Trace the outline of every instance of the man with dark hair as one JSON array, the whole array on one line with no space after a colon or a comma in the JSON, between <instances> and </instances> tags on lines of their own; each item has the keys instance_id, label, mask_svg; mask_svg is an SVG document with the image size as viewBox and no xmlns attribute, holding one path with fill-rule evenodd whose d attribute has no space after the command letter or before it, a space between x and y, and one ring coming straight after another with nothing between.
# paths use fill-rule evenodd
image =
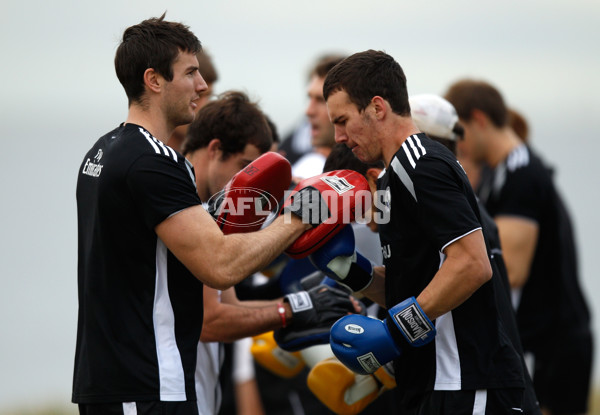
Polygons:
<instances>
[{"instance_id":1,"label":"man with dark hair","mask_svg":"<svg viewBox=\"0 0 600 415\"><path fill-rule=\"evenodd\" d=\"M197 113L194 121L190 125L187 132L187 136L182 146L182 153L193 165L195 169L198 194L202 200L207 200L223 188L235 173L246 167L249 163L260 155L270 150L272 143L272 133L267 121L262 112L245 94L235 91L229 91L219 96L218 100L210 102Z\"/></svg>"},{"instance_id":2,"label":"man with dark hair","mask_svg":"<svg viewBox=\"0 0 600 415\"><path fill-rule=\"evenodd\" d=\"M203 208L195 186L192 166L166 143L174 128L193 121L198 99L207 87L198 70L197 52L201 50L200 42L186 25L164 20L164 15L127 28L116 53L115 69L128 97L129 109L126 121L99 139L86 154L79 170L77 185L78 239L78 288L79 310L72 399L84 414L198 414L195 384L196 356L203 320L203 284L218 289L227 289L268 264L310 227L294 216L279 217L268 227L258 232L224 235L208 212Z\"/></svg>"},{"instance_id":3,"label":"man with dark hair","mask_svg":"<svg viewBox=\"0 0 600 415\"><path fill-rule=\"evenodd\" d=\"M336 142L346 144L359 159L365 162L384 161L387 171L378 179L378 190L382 193L389 220L378 224L385 267L375 267L372 281L340 274L329 268L328 276L358 282L362 293L388 310L388 315L383 321L356 315L344 317L333 326L331 332L332 349L340 361L358 373L370 373L393 359L397 386L394 390L407 414L456 413L521 413L525 382L522 356L508 334L506 314L512 313L509 301L501 302L503 288L495 264L491 262L477 202L466 175L451 152L419 131L412 120L405 76L399 64L384 52L369 50L348 57L329 72L324 83L324 95L335 130Z\"/></svg>"},{"instance_id":4,"label":"man with dark hair","mask_svg":"<svg viewBox=\"0 0 600 415\"><path fill-rule=\"evenodd\" d=\"M501 94L495 87L484 81L465 79L452 83L445 96L455 107L465 131L464 138L459 144L459 151L476 163L486 163L476 192L497 224L511 287L520 335L525 352L533 354L535 360L532 375L540 406L550 414L581 414L587 411L589 395L593 348L588 306L579 284L575 240L569 214L561 197L553 182L552 172L528 145L524 143L511 127L509 112ZM560 335L555 334L560 327Z\"/></svg>"},{"instance_id":5,"label":"man with dark hair","mask_svg":"<svg viewBox=\"0 0 600 415\"><path fill-rule=\"evenodd\" d=\"M410 95L411 115L416 127L430 138L446 147L455 154L457 141L461 140L464 132L455 110L449 102L439 96L431 94ZM351 169L364 175L372 186L372 192L376 192L376 180L384 167L381 161L373 163L364 163L352 154L351 150L343 144L336 144L327 160L325 169ZM478 203L482 221L485 225L483 229L491 254L490 258L497 267L499 277L503 284L504 290L498 290L499 299L506 304L510 303L510 297L508 280L496 227L492 219L487 213L483 205ZM540 414L531 380L527 374L526 379L526 394L523 407L525 413L534 414ZM507 333L512 337L514 344L520 345L520 340L512 313L505 313L503 318L507 318L511 321L504 326L512 330ZM376 404L370 404L367 411L371 412L385 408L378 397ZM369 223L373 230L378 229L374 215ZM363 248L359 246L357 237L357 251L364 253Z\"/></svg>"}]
</instances>

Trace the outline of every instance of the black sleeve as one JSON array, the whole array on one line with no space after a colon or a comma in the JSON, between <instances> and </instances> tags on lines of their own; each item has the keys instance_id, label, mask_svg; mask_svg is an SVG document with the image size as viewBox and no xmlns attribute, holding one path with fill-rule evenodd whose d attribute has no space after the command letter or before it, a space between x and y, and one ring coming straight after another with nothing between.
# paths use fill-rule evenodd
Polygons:
<instances>
[{"instance_id":1,"label":"black sleeve","mask_svg":"<svg viewBox=\"0 0 600 415\"><path fill-rule=\"evenodd\" d=\"M137 160L130 169L127 176L127 184L142 218L146 225L152 229L171 215L181 210L201 203L191 176L191 170L187 169L183 160L178 163L170 158L157 155L144 155Z\"/></svg>"},{"instance_id":2,"label":"black sleeve","mask_svg":"<svg viewBox=\"0 0 600 415\"><path fill-rule=\"evenodd\" d=\"M547 190L549 186L544 177L536 174L531 170L526 168L522 168L510 175L501 191L501 195L496 201L494 216L504 215L511 216L518 216L530 219L539 222L543 214L544 206L544 201L548 200L547 195Z\"/></svg>"},{"instance_id":3,"label":"black sleeve","mask_svg":"<svg viewBox=\"0 0 600 415\"><path fill-rule=\"evenodd\" d=\"M436 158L423 157L419 162L412 176L418 208L418 219L422 225L434 239L440 250L449 243L481 227L478 217L474 211L472 203L475 199L471 189L465 185L466 176L462 177L458 169L454 169L446 162Z\"/></svg>"}]
</instances>

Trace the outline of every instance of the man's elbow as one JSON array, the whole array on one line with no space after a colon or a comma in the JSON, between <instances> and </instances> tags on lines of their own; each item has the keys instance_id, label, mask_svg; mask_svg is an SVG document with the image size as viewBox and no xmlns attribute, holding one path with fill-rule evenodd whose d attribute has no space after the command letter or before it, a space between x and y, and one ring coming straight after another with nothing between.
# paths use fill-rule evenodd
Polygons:
<instances>
[{"instance_id":1,"label":"man's elbow","mask_svg":"<svg viewBox=\"0 0 600 415\"><path fill-rule=\"evenodd\" d=\"M463 275L468 275L468 280L471 287L472 293L478 289L492 278L492 269L488 259L488 261L472 258L464 270L465 274Z\"/></svg>"},{"instance_id":2,"label":"man's elbow","mask_svg":"<svg viewBox=\"0 0 600 415\"><path fill-rule=\"evenodd\" d=\"M232 327L228 322L232 321L236 318L232 313L231 307L223 304L218 300L215 300L218 302L209 302L208 305L205 301L204 310L203 323L200 337L200 341L205 342L231 342L237 339L232 331Z\"/></svg>"},{"instance_id":3,"label":"man's elbow","mask_svg":"<svg viewBox=\"0 0 600 415\"><path fill-rule=\"evenodd\" d=\"M225 335L222 331L218 331L212 330L208 328L203 327L200 337L200 341L205 343L214 342L231 342L237 339Z\"/></svg>"},{"instance_id":4,"label":"man's elbow","mask_svg":"<svg viewBox=\"0 0 600 415\"><path fill-rule=\"evenodd\" d=\"M221 342L230 343L245 337L239 333L239 329L236 329L237 326L229 324L221 319L217 318L209 322L205 317L200 337L200 342Z\"/></svg>"},{"instance_id":5,"label":"man's elbow","mask_svg":"<svg viewBox=\"0 0 600 415\"><path fill-rule=\"evenodd\" d=\"M491 265L489 260L486 256L485 260L478 261L478 267L476 272L478 285L480 286L491 280L493 273Z\"/></svg>"},{"instance_id":6,"label":"man's elbow","mask_svg":"<svg viewBox=\"0 0 600 415\"><path fill-rule=\"evenodd\" d=\"M235 285L235 277L228 270L223 267L215 267L208 272L193 272L194 276L204 284L209 287L214 289L223 291Z\"/></svg>"}]
</instances>

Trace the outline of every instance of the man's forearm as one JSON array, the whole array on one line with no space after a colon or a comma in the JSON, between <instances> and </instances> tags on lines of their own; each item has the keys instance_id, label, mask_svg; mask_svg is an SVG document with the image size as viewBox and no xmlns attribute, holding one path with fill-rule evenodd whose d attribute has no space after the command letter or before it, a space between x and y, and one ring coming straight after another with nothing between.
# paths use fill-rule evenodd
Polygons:
<instances>
[{"instance_id":1,"label":"man's forearm","mask_svg":"<svg viewBox=\"0 0 600 415\"><path fill-rule=\"evenodd\" d=\"M277 308L277 302L273 302L263 307L249 307L225 304L221 304L205 314L205 317L200 340L206 342L229 342L277 329L282 327L282 320ZM287 314L291 319L291 311L286 303L287 309Z\"/></svg>"}]
</instances>

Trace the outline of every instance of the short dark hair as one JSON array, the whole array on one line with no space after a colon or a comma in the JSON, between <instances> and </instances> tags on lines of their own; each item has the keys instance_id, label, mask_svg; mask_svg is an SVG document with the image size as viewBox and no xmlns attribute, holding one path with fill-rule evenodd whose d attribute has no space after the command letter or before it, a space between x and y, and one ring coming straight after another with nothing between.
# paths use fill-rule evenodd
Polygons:
<instances>
[{"instance_id":1,"label":"short dark hair","mask_svg":"<svg viewBox=\"0 0 600 415\"><path fill-rule=\"evenodd\" d=\"M272 133L265 116L256 103L250 101L249 97L245 93L238 91L226 91L215 100L209 102L197 112L194 120L189 126L185 140L182 146L182 153L185 155L198 149L206 147L212 139L216 138L220 140L223 153L223 159L227 159L230 155L242 152L247 144L254 144L262 154L270 149L272 144Z\"/></svg>"},{"instance_id":2,"label":"short dark hair","mask_svg":"<svg viewBox=\"0 0 600 415\"><path fill-rule=\"evenodd\" d=\"M484 81L469 79L462 79L451 85L445 95L445 97L455 108L460 119L468 121L472 119L472 111L476 109L481 111L487 115L495 126L499 128L506 126L508 121L508 111L503 98L499 91L489 83Z\"/></svg>"},{"instance_id":3,"label":"short dark hair","mask_svg":"<svg viewBox=\"0 0 600 415\"><path fill-rule=\"evenodd\" d=\"M201 43L189 29L189 27L181 23L165 21L165 12L161 17L148 19L126 29L121 42L117 49L114 62L117 76L127 95L130 105L134 102L141 102L144 92L144 73L148 68L152 68L169 82L173 79L172 65L180 51L194 53L201 51Z\"/></svg>"},{"instance_id":4,"label":"short dark hair","mask_svg":"<svg viewBox=\"0 0 600 415\"><path fill-rule=\"evenodd\" d=\"M321 78L325 78L329 71L346 57L345 55L333 54L326 54L319 57L313 67L309 73L309 80L314 76Z\"/></svg>"},{"instance_id":5,"label":"short dark hair","mask_svg":"<svg viewBox=\"0 0 600 415\"><path fill-rule=\"evenodd\" d=\"M388 101L393 112L402 116L410 116L410 108L405 74L399 64L389 55L382 51L369 50L362 52L356 53L348 57L331 69L325 79L323 90L325 101L332 93L343 90L348 94L350 101L356 105L359 111L363 111L370 103L374 96L379 96Z\"/></svg>"},{"instance_id":6,"label":"short dark hair","mask_svg":"<svg viewBox=\"0 0 600 415\"><path fill-rule=\"evenodd\" d=\"M324 164L323 172L329 172L335 170L347 169L355 171L365 176L369 168L378 168L382 169L385 167L383 162L379 161L372 163L366 163L357 158L347 146L342 143L337 143L332 149Z\"/></svg>"}]
</instances>

